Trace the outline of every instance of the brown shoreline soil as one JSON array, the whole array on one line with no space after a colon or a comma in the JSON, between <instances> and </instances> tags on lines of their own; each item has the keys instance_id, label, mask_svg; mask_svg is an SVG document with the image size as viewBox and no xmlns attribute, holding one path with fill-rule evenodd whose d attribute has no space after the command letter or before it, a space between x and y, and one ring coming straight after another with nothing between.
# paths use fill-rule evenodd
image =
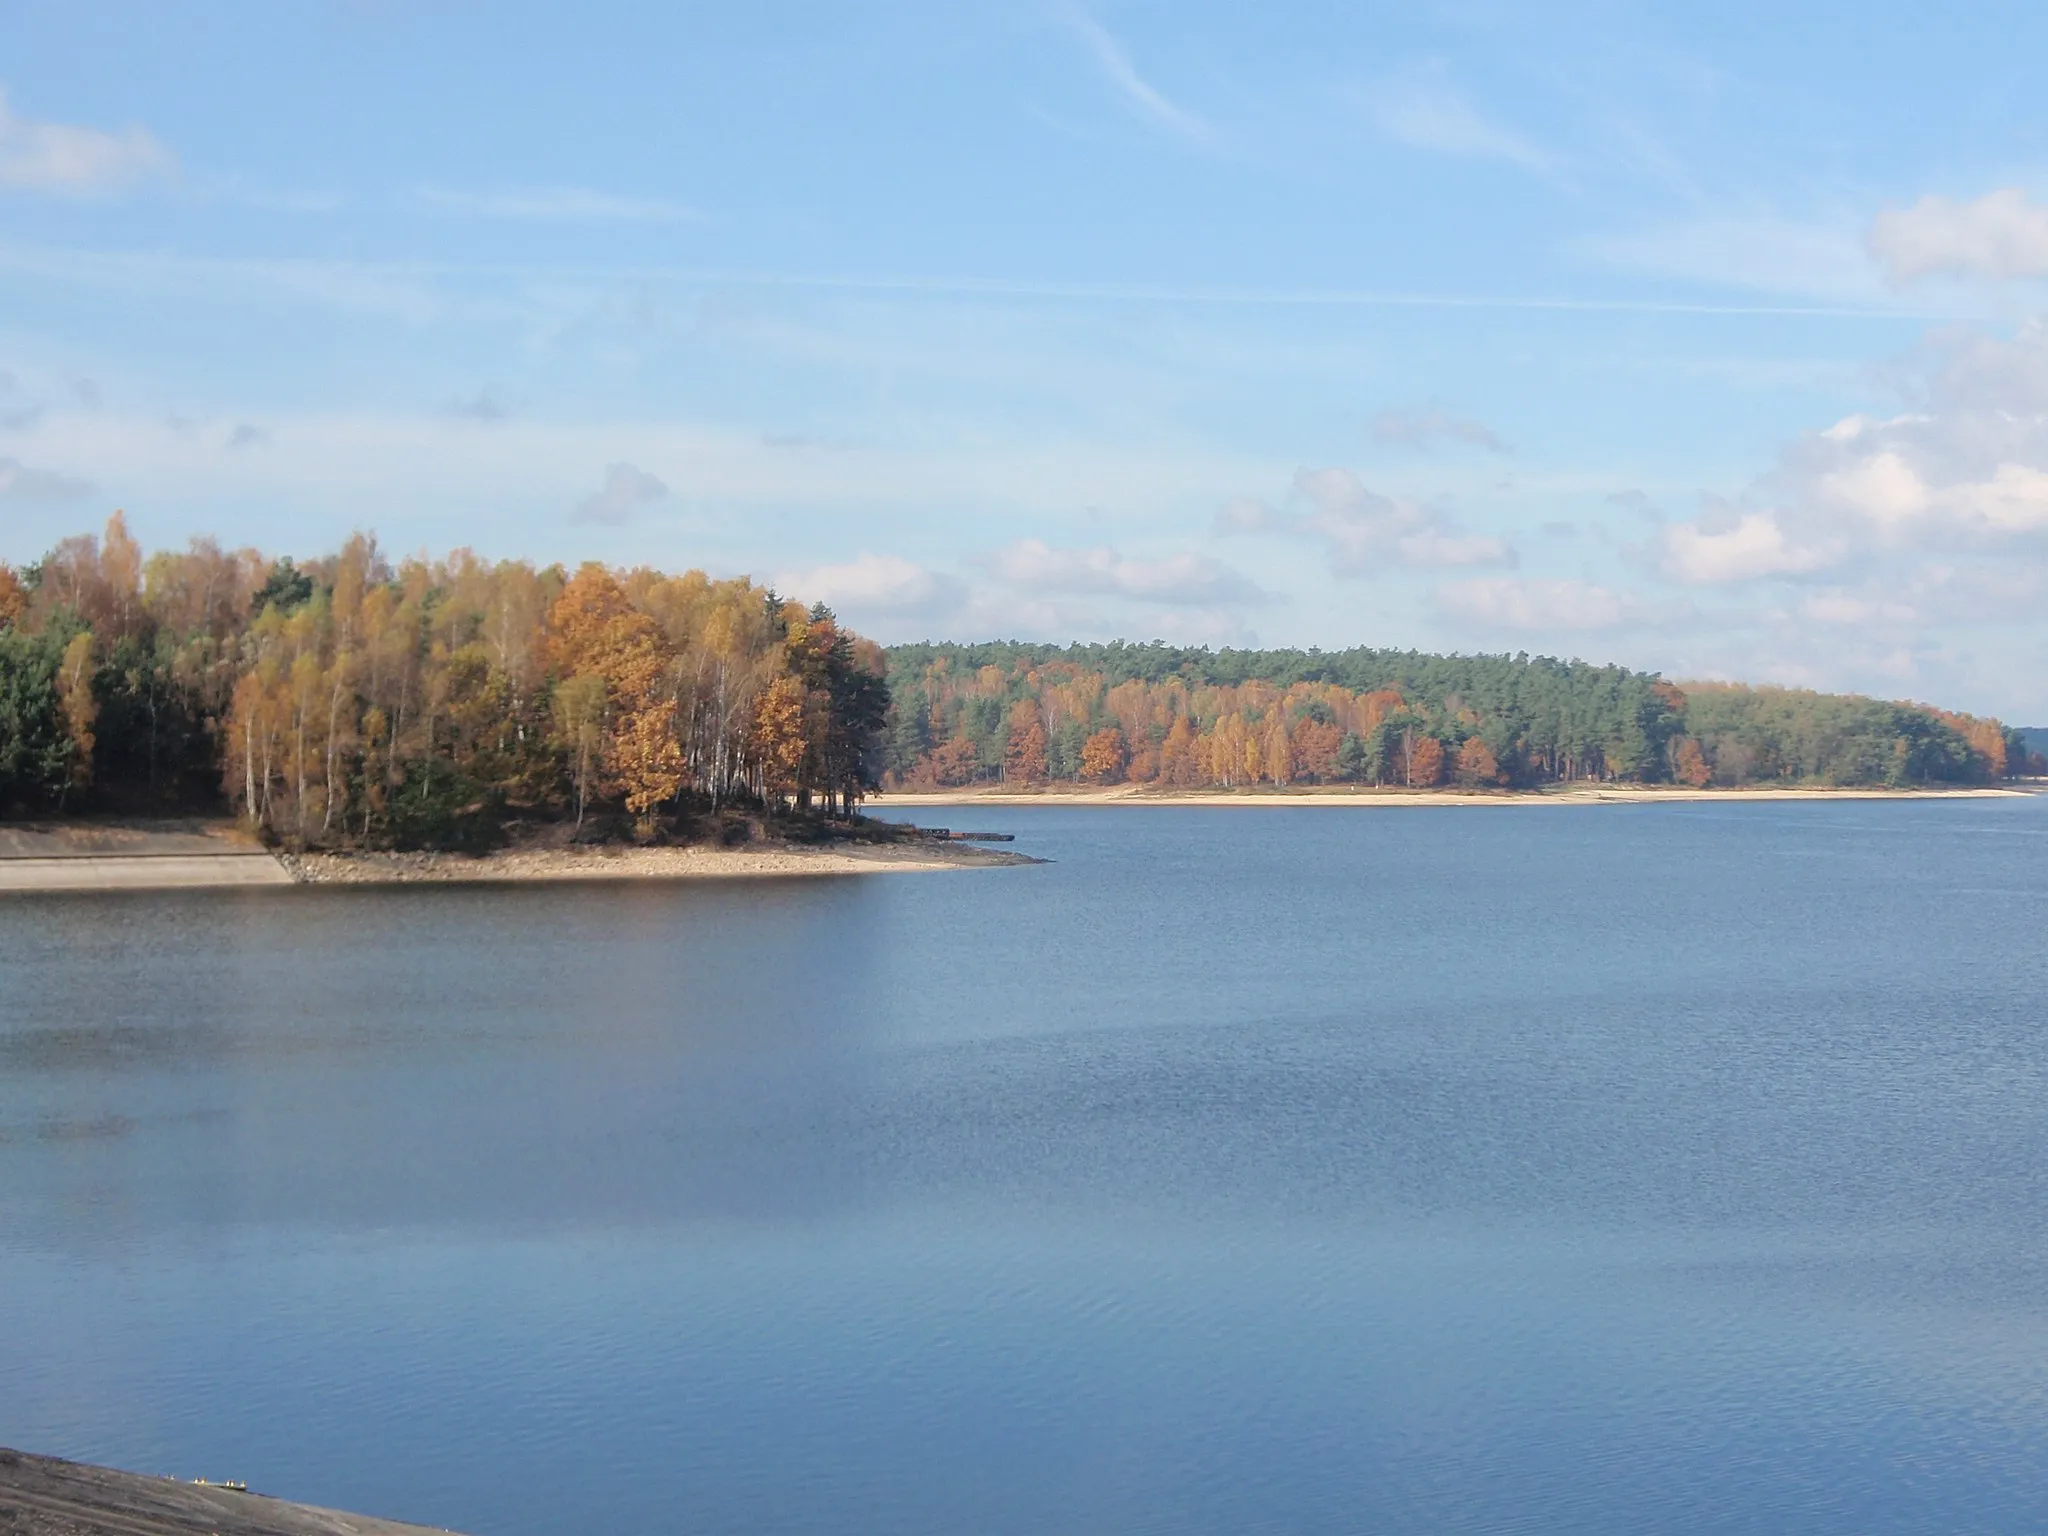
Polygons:
<instances>
[{"instance_id":1,"label":"brown shoreline soil","mask_svg":"<svg viewBox=\"0 0 2048 1536\"><path fill-rule=\"evenodd\" d=\"M108 1469L0 1448L0 1536L426 1536L431 1528L287 1502L256 1493Z\"/></svg>"}]
</instances>

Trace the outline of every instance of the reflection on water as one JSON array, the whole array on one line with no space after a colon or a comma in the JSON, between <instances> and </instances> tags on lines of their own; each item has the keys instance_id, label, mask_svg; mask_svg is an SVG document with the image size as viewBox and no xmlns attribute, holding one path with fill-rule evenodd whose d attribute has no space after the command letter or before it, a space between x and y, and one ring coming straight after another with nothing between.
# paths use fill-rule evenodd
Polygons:
<instances>
[{"instance_id":1,"label":"reflection on water","mask_svg":"<svg viewBox=\"0 0 2048 1536\"><path fill-rule=\"evenodd\" d=\"M1052 865L942 876L541 890L309 890L10 900L0 923L0 1441L497 1534L633 1531L2029 1531L2048 1517L2037 1473L2048 1445L2048 1081L2043 1031L2048 804L1997 802L1390 811L1008 810L1002 819Z\"/></svg>"}]
</instances>

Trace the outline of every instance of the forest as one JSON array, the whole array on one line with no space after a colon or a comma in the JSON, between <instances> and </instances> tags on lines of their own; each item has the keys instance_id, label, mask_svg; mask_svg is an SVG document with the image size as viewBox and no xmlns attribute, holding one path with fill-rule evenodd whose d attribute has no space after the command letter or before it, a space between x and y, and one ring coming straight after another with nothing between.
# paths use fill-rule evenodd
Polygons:
<instances>
[{"instance_id":1,"label":"forest","mask_svg":"<svg viewBox=\"0 0 2048 1536\"><path fill-rule=\"evenodd\" d=\"M889 650L888 783L927 788L993 783L1147 784L1173 789L1336 784L1400 787L1530 788L1582 780L1711 785L1917 786L1986 784L2048 767L2001 722L1916 705L1787 689L1674 683L1626 668L1521 656L1446 656L1375 649L1222 651L1119 643L1069 646L921 644Z\"/></svg>"},{"instance_id":2,"label":"forest","mask_svg":"<svg viewBox=\"0 0 2048 1536\"><path fill-rule=\"evenodd\" d=\"M1994 720L1866 698L1720 684L1679 687L1651 673L1537 656L1443 656L1385 650L1189 650L1160 645L915 644L884 651L833 617L743 578L486 561L470 553L392 559L366 534L303 564L195 538L185 549L144 554L117 513L101 534L67 538L35 564L0 567L0 815L234 813L274 843L296 847L488 848L518 828L563 827L594 838L700 836L705 818L735 812L814 823L849 817L875 788L1134 784L1170 789L1341 784L1507 790L1583 780L1703 785L1968 785L2048 770L2019 733Z\"/></svg>"},{"instance_id":3,"label":"forest","mask_svg":"<svg viewBox=\"0 0 2048 1536\"><path fill-rule=\"evenodd\" d=\"M752 582L585 565L575 571L454 555L391 561L367 535L304 565L196 538L185 550L144 555L117 513L101 537L75 536L19 571L0 564L0 811L157 813L228 808L273 841L297 847L487 847L518 823L566 823L657 837L731 805L782 815L847 816L878 779L888 697L880 648L843 628L823 606L806 608Z\"/></svg>"}]
</instances>

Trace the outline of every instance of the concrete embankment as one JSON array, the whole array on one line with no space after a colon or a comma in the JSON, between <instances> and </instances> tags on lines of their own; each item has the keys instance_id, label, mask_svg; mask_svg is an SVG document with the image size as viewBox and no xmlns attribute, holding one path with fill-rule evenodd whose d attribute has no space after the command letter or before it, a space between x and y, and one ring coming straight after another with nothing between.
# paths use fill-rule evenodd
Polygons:
<instances>
[{"instance_id":1,"label":"concrete embankment","mask_svg":"<svg viewBox=\"0 0 2048 1536\"><path fill-rule=\"evenodd\" d=\"M105 826L89 824L39 824L0 828L0 893L81 890L168 889L292 884L292 876L272 854L221 822L194 821L145 826Z\"/></svg>"},{"instance_id":2,"label":"concrete embankment","mask_svg":"<svg viewBox=\"0 0 2048 1536\"><path fill-rule=\"evenodd\" d=\"M0 1449L0 1536L427 1536L430 1528L286 1502L260 1494L171 1478L148 1476Z\"/></svg>"}]
</instances>

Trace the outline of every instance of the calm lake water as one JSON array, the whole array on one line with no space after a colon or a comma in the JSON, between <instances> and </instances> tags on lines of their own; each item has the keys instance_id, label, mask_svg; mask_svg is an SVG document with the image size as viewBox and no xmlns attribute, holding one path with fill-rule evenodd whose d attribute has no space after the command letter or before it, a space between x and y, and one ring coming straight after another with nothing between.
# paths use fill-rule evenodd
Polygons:
<instances>
[{"instance_id":1,"label":"calm lake water","mask_svg":"<svg viewBox=\"0 0 2048 1536\"><path fill-rule=\"evenodd\" d=\"M301 890L0 901L0 1442L502 1536L612 1532L2024 1532L2048 1522L2048 800L1617 808L978 810L1053 864L946 875L545 889Z\"/></svg>"}]
</instances>

